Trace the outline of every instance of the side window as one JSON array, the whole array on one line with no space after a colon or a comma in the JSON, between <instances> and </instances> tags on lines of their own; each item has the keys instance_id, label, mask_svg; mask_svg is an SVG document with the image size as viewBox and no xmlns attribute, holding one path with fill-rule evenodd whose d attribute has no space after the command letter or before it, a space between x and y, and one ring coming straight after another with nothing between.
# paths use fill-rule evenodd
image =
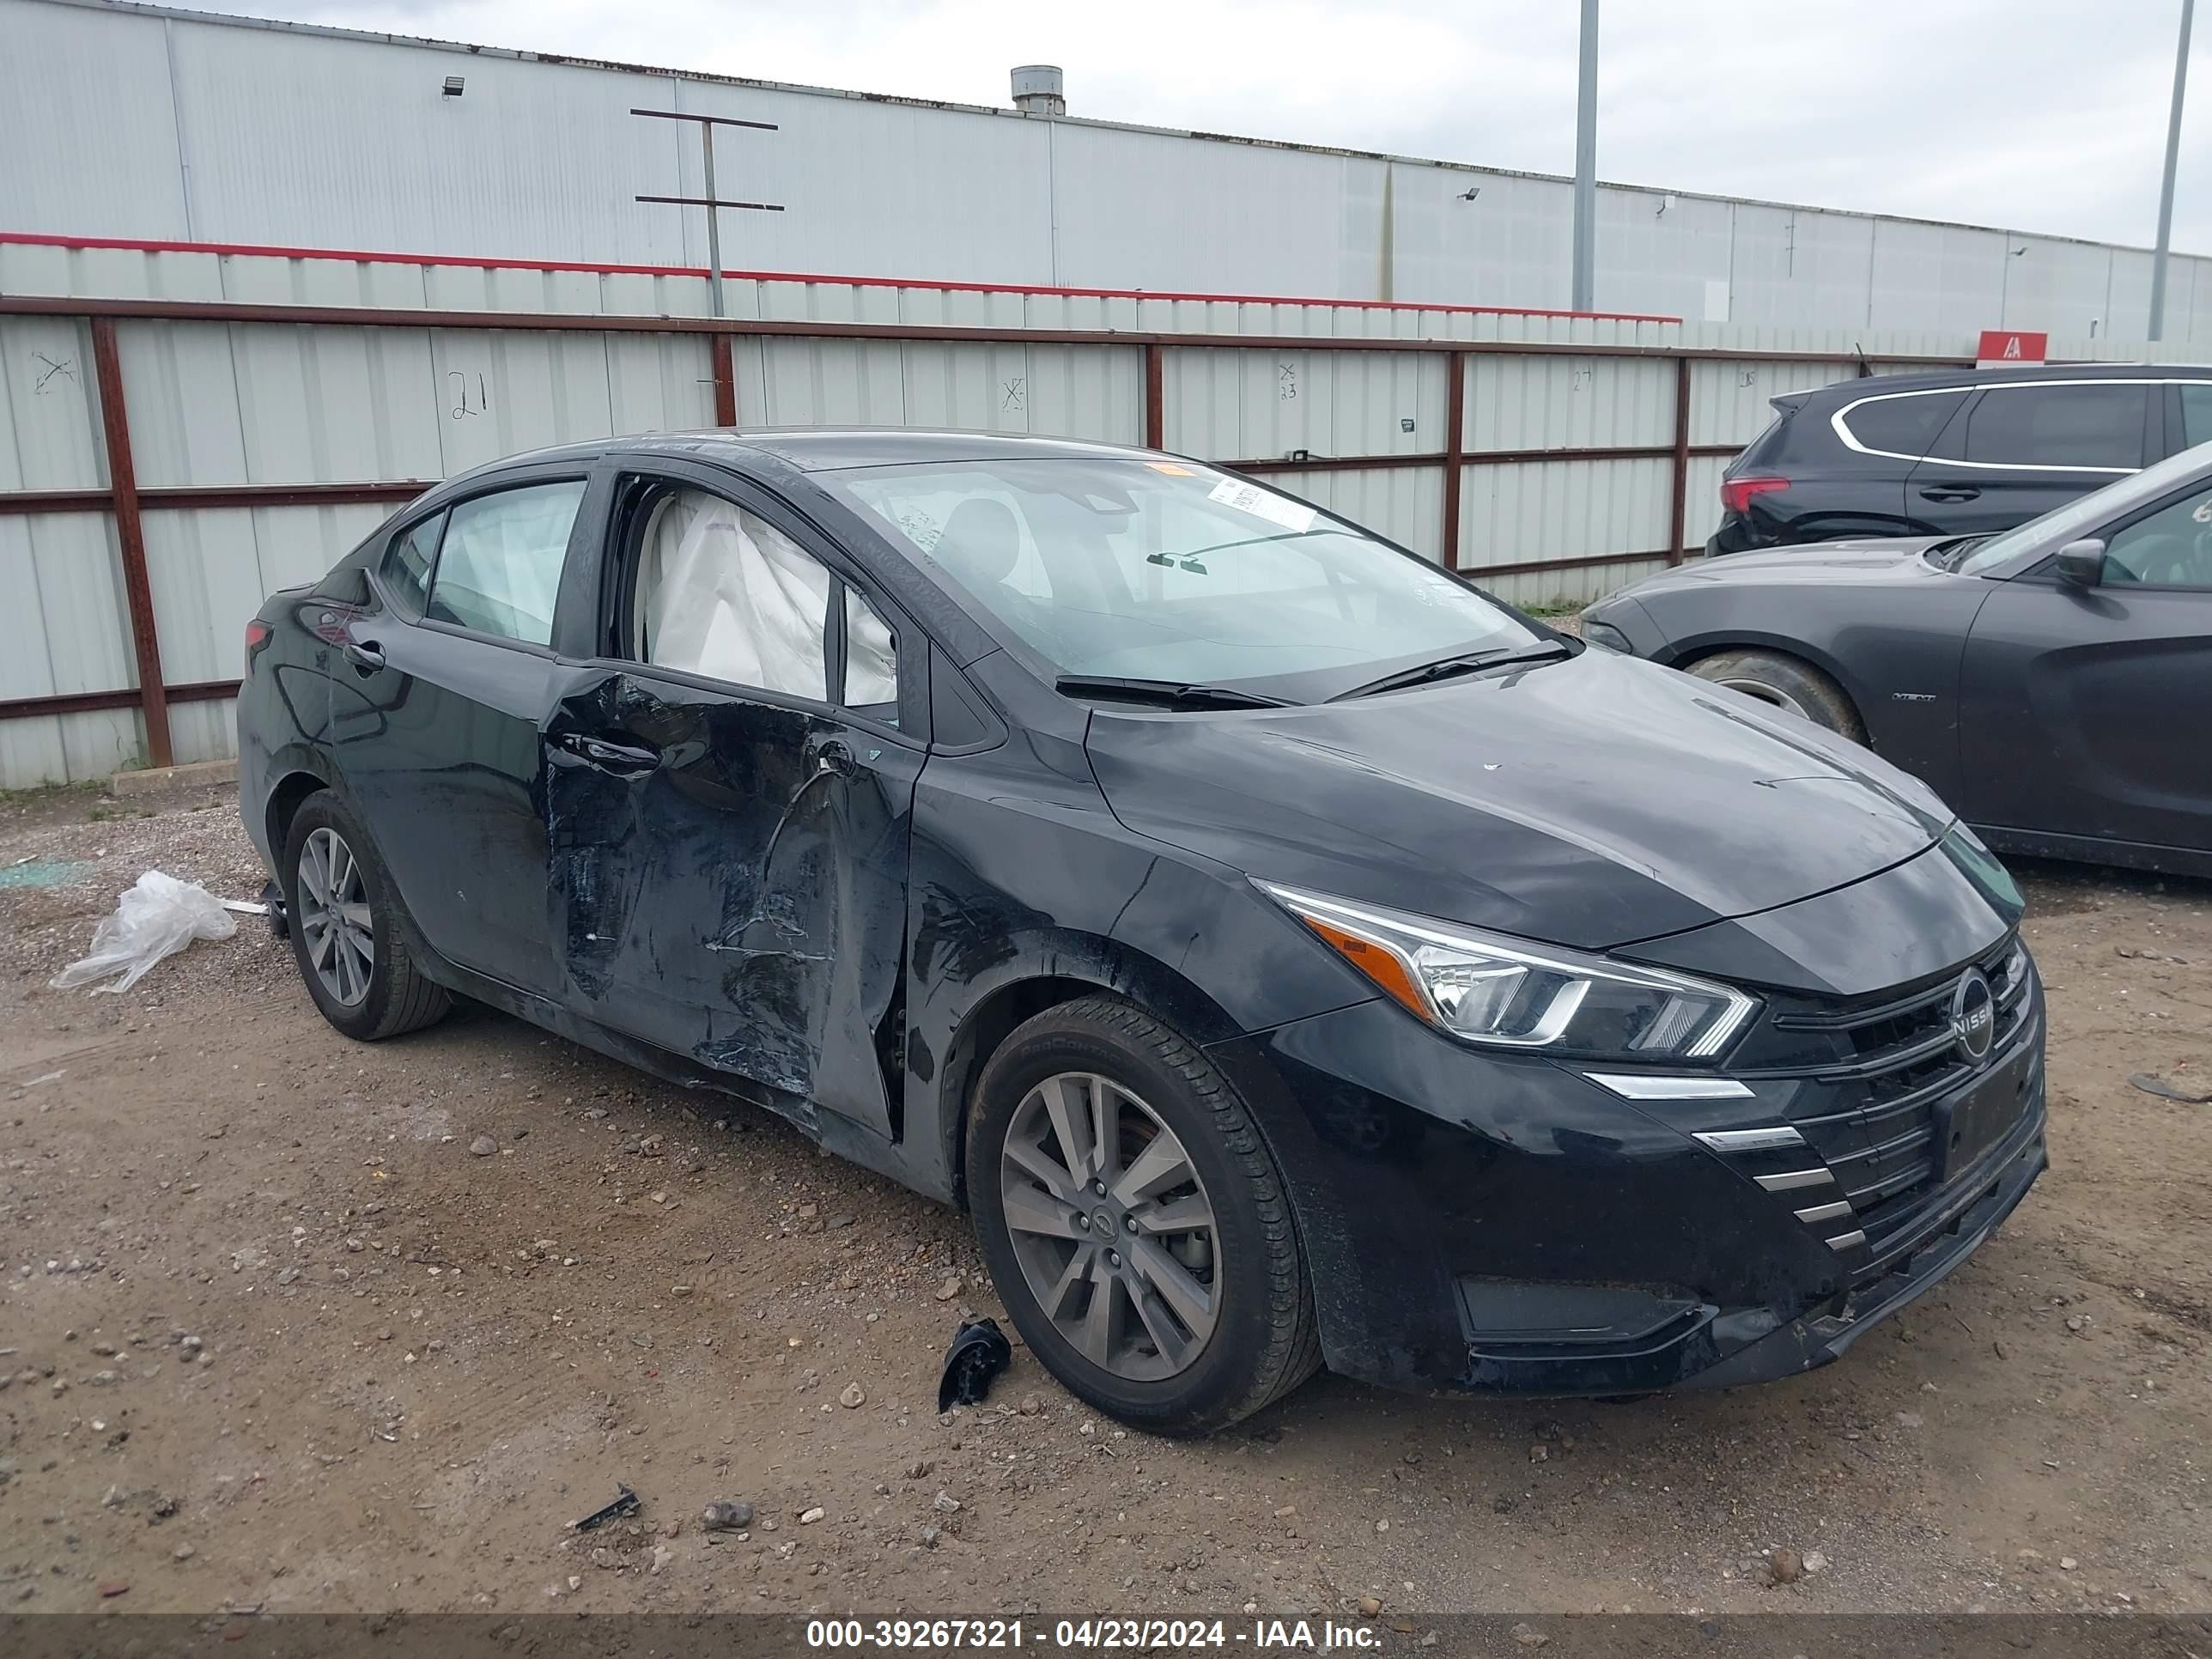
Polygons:
<instances>
[{"instance_id":1,"label":"side window","mask_svg":"<svg viewBox=\"0 0 2212 1659\"><path fill-rule=\"evenodd\" d=\"M447 514L439 513L411 527L389 546L381 571L389 591L408 613L417 617L424 614L430 578Z\"/></svg>"},{"instance_id":2,"label":"side window","mask_svg":"<svg viewBox=\"0 0 2212 1659\"><path fill-rule=\"evenodd\" d=\"M577 480L515 489L474 498L453 507L436 564L426 616L502 639L544 647L550 644L556 599L571 530L586 485Z\"/></svg>"},{"instance_id":3,"label":"side window","mask_svg":"<svg viewBox=\"0 0 2212 1659\"><path fill-rule=\"evenodd\" d=\"M679 488L667 492L646 517L636 558L633 609L639 660L739 685L823 702L829 699L826 634L834 578L826 568L771 526L727 501L702 491Z\"/></svg>"},{"instance_id":4,"label":"side window","mask_svg":"<svg viewBox=\"0 0 2212 1659\"><path fill-rule=\"evenodd\" d=\"M2212 383L2183 383L2179 387L2182 428L2181 447L2187 448L2212 441Z\"/></svg>"},{"instance_id":5,"label":"side window","mask_svg":"<svg viewBox=\"0 0 2212 1659\"><path fill-rule=\"evenodd\" d=\"M2145 389L2142 386L2081 383L2068 385L1989 387L1967 417L1964 459L1990 465L2134 469L2142 466Z\"/></svg>"},{"instance_id":6,"label":"side window","mask_svg":"<svg viewBox=\"0 0 2212 1659\"><path fill-rule=\"evenodd\" d=\"M2114 584L2142 584L2212 589L2212 488L2197 489L2159 508L2112 534L2107 539L2104 580Z\"/></svg>"},{"instance_id":7,"label":"side window","mask_svg":"<svg viewBox=\"0 0 2212 1659\"><path fill-rule=\"evenodd\" d=\"M1948 422L1956 415L1966 394L1964 390L1938 393L1902 394L1875 398L1850 410L1842 419L1854 438L1863 448L1888 454L1918 458L1936 453L1936 441Z\"/></svg>"}]
</instances>

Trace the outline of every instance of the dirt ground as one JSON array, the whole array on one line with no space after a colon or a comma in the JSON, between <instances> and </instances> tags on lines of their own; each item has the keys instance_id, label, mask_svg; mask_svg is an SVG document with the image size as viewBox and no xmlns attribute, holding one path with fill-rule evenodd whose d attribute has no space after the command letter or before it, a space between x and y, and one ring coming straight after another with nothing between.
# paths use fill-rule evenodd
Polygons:
<instances>
[{"instance_id":1,"label":"dirt ground","mask_svg":"<svg viewBox=\"0 0 2212 1659\"><path fill-rule=\"evenodd\" d=\"M0 1610L581 1610L1343 1614L1372 1595L1389 1619L1457 1611L2203 1610L2211 1604L2212 1109L2142 1092L2131 1074L2212 1092L2212 887L2051 866L2029 870L2031 939L2050 985L2052 1170L2006 1228L1950 1281L1826 1369L1789 1382L1720 1395L1543 1406L1395 1396L1323 1376L1231 1435L1194 1445L1128 1436L1075 1403L1021 1350L983 1408L934 1413L939 1357L962 1312L1000 1312L963 1219L830 1158L768 1115L664 1086L501 1016L466 1008L428 1032L374 1048L343 1041L316 1017L285 951L249 918L228 941L197 944L121 996L46 989L125 886L151 866L250 899L264 880L223 792L143 811L75 790L0 803ZM621 1482L640 1495L637 1518L579 1536L565 1524L611 1498ZM703 1531L701 1507L720 1498L756 1506L749 1529ZM1805 1576L1771 1585L1767 1551L1800 1552Z\"/></svg>"}]
</instances>

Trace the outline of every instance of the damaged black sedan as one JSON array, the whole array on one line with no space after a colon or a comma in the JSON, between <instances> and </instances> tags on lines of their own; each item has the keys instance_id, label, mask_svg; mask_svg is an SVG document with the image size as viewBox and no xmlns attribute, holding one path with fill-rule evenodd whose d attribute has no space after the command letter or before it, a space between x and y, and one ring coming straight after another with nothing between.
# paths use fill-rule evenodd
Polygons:
<instances>
[{"instance_id":1,"label":"damaged black sedan","mask_svg":"<svg viewBox=\"0 0 2212 1659\"><path fill-rule=\"evenodd\" d=\"M1028 1346L1077 1394L1133 1425L1202 1432L1255 1411L1321 1367L1402 1387L1611 1395L1775 1378L1824 1363L1965 1259L2045 1167L2042 997L2008 876L1930 791L1859 748L1739 694L1560 636L1425 561L1296 499L1186 459L1097 445L946 433L818 432L647 437L528 455L451 480L410 505L312 590L277 594L251 626L240 714L242 812L279 885L306 989L338 1030L372 1040L422 1027L465 995L664 1076L757 1103L851 1159L970 1211L999 1291Z\"/></svg>"}]
</instances>

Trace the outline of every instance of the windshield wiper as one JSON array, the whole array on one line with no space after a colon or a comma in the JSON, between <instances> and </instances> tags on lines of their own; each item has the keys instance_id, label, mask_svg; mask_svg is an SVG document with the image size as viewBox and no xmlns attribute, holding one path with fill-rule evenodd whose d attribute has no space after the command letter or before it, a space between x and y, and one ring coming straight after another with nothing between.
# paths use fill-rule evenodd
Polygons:
<instances>
[{"instance_id":1,"label":"windshield wiper","mask_svg":"<svg viewBox=\"0 0 2212 1659\"><path fill-rule=\"evenodd\" d=\"M1483 672L1495 668L1556 660L1573 654L1571 647L1559 641L1547 641L1528 647L1503 647L1449 657L1425 664L1354 687L1328 700L1338 702L1426 684L1449 678Z\"/></svg>"},{"instance_id":2,"label":"windshield wiper","mask_svg":"<svg viewBox=\"0 0 2212 1659\"><path fill-rule=\"evenodd\" d=\"M1055 690L1069 696L1152 704L1172 708L1278 708L1293 706L1289 700L1239 690L1226 686L1148 678L1064 675L1054 680Z\"/></svg>"},{"instance_id":3,"label":"windshield wiper","mask_svg":"<svg viewBox=\"0 0 2212 1659\"><path fill-rule=\"evenodd\" d=\"M1965 537L1936 544L1924 550L1926 557L1939 569L1954 571L1972 551L1991 538L1991 534L1986 533Z\"/></svg>"}]
</instances>

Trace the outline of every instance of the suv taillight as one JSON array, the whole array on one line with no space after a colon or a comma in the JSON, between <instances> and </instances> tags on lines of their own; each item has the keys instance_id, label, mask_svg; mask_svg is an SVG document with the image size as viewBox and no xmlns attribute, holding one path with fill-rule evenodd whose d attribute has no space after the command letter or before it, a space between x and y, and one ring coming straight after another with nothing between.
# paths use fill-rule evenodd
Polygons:
<instances>
[{"instance_id":1,"label":"suv taillight","mask_svg":"<svg viewBox=\"0 0 2212 1659\"><path fill-rule=\"evenodd\" d=\"M273 629L269 623L257 617L246 623L245 633L245 660L246 671L250 675L255 659L273 637Z\"/></svg>"},{"instance_id":2,"label":"suv taillight","mask_svg":"<svg viewBox=\"0 0 2212 1659\"><path fill-rule=\"evenodd\" d=\"M1738 514L1747 513L1752 499L1758 495L1786 489L1790 481L1778 477L1750 477L1723 480L1720 488L1721 501L1725 512Z\"/></svg>"}]
</instances>

